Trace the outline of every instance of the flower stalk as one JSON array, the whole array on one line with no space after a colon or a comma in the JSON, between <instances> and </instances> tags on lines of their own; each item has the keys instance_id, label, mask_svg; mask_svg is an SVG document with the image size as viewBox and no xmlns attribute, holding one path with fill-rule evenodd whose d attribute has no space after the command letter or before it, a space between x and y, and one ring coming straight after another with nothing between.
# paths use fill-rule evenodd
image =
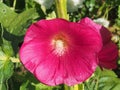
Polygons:
<instances>
[{"instance_id":1,"label":"flower stalk","mask_svg":"<svg viewBox=\"0 0 120 90\"><path fill-rule=\"evenodd\" d=\"M73 86L74 88L74 90L79 90L78 84L77 84Z\"/></svg>"},{"instance_id":2,"label":"flower stalk","mask_svg":"<svg viewBox=\"0 0 120 90\"><path fill-rule=\"evenodd\" d=\"M57 19L58 18L62 18L68 20L69 20L69 17L67 13L67 0L55 0L56 10Z\"/></svg>"},{"instance_id":3,"label":"flower stalk","mask_svg":"<svg viewBox=\"0 0 120 90\"><path fill-rule=\"evenodd\" d=\"M14 0L13 4L13 8L15 11L16 3L18 1Z\"/></svg>"},{"instance_id":4,"label":"flower stalk","mask_svg":"<svg viewBox=\"0 0 120 90\"><path fill-rule=\"evenodd\" d=\"M73 86L70 86L64 85L64 90L84 90L84 84L82 82L81 84L77 84Z\"/></svg>"}]
</instances>

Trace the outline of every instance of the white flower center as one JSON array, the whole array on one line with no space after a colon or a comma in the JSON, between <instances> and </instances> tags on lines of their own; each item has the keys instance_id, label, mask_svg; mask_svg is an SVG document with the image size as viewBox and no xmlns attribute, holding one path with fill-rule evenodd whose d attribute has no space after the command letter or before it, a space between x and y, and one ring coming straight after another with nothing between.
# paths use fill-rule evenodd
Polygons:
<instances>
[{"instance_id":1,"label":"white flower center","mask_svg":"<svg viewBox=\"0 0 120 90\"><path fill-rule=\"evenodd\" d=\"M64 54L66 46L65 45L65 41L60 39L56 39L58 40L53 40L52 44L54 49L54 53L58 55L58 56L62 56Z\"/></svg>"},{"instance_id":2,"label":"white flower center","mask_svg":"<svg viewBox=\"0 0 120 90\"><path fill-rule=\"evenodd\" d=\"M51 43L52 48L50 49L52 49L54 54L58 56L62 56L65 55L65 54L68 50L70 44L70 40L69 36L61 32L59 33L54 36L53 37Z\"/></svg>"},{"instance_id":3,"label":"white flower center","mask_svg":"<svg viewBox=\"0 0 120 90\"><path fill-rule=\"evenodd\" d=\"M60 55L60 56L64 54L65 49L65 45L63 44L65 44L63 40L56 40L55 45L55 52Z\"/></svg>"}]
</instances>

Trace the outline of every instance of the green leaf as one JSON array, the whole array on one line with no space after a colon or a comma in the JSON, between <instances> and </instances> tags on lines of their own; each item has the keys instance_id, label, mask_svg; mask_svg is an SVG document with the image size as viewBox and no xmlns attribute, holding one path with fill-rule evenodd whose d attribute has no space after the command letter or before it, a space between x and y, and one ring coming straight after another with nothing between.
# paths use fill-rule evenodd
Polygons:
<instances>
[{"instance_id":1,"label":"green leaf","mask_svg":"<svg viewBox=\"0 0 120 90\"><path fill-rule=\"evenodd\" d=\"M58 86L48 86L41 83L36 84L34 83L32 84L35 86L35 90L63 90L61 86L60 85Z\"/></svg>"},{"instance_id":2,"label":"green leaf","mask_svg":"<svg viewBox=\"0 0 120 90\"><path fill-rule=\"evenodd\" d=\"M3 28L4 26L6 30L10 33L15 34L13 35L18 35L19 36L24 35L26 28L31 24L33 19L35 19L39 17L37 12L36 9L32 8L25 11L19 14L15 13L14 11L10 9L11 8L2 3L0 3L0 7L1 5L0 10L0 22L3 26Z\"/></svg>"},{"instance_id":3,"label":"green leaf","mask_svg":"<svg viewBox=\"0 0 120 90\"><path fill-rule=\"evenodd\" d=\"M3 89L8 90L8 87L7 83L8 79L12 76L13 72L13 67L14 69L13 63L9 60L0 60L0 88L4 88L0 90L5 90ZM6 87L7 89L5 89Z\"/></svg>"},{"instance_id":4,"label":"green leaf","mask_svg":"<svg viewBox=\"0 0 120 90\"><path fill-rule=\"evenodd\" d=\"M26 5L25 3L26 9L27 9L35 7L35 4L34 0L25 0Z\"/></svg>"},{"instance_id":5,"label":"green leaf","mask_svg":"<svg viewBox=\"0 0 120 90\"><path fill-rule=\"evenodd\" d=\"M3 34L2 37L3 38L0 38L3 51L9 56L13 56L13 55L18 53L18 47L19 43L21 43L23 39L23 35L25 34L26 29L32 22L32 20L38 17L38 15L35 9L33 8L27 10L19 14L16 14L13 10L9 9L11 8L2 3L0 3L0 21L1 25L5 28L2 28L5 30L0 29L0 35ZM5 12L1 12L3 11L5 10ZM2 42L3 39L3 44Z\"/></svg>"},{"instance_id":6,"label":"green leaf","mask_svg":"<svg viewBox=\"0 0 120 90\"><path fill-rule=\"evenodd\" d=\"M90 12L94 9L95 4L95 0L89 0L85 2L87 7L88 8Z\"/></svg>"},{"instance_id":7,"label":"green leaf","mask_svg":"<svg viewBox=\"0 0 120 90\"><path fill-rule=\"evenodd\" d=\"M7 57L3 51L1 47L0 48L0 60L6 60L7 58Z\"/></svg>"},{"instance_id":8,"label":"green leaf","mask_svg":"<svg viewBox=\"0 0 120 90\"><path fill-rule=\"evenodd\" d=\"M14 54L13 48L12 47L11 42L4 39L3 38L3 43L1 47L4 53L9 57L13 56Z\"/></svg>"},{"instance_id":9,"label":"green leaf","mask_svg":"<svg viewBox=\"0 0 120 90\"><path fill-rule=\"evenodd\" d=\"M98 78L97 77L93 77L91 78L86 82L84 84L84 90L96 90L98 82Z\"/></svg>"},{"instance_id":10,"label":"green leaf","mask_svg":"<svg viewBox=\"0 0 120 90\"><path fill-rule=\"evenodd\" d=\"M107 76L116 77L118 76L111 70L110 70L105 69L101 71L100 76L101 77L105 76L103 77Z\"/></svg>"},{"instance_id":11,"label":"green leaf","mask_svg":"<svg viewBox=\"0 0 120 90\"><path fill-rule=\"evenodd\" d=\"M29 81L24 82L20 87L20 90L29 90L27 87L29 83Z\"/></svg>"},{"instance_id":12,"label":"green leaf","mask_svg":"<svg viewBox=\"0 0 120 90\"><path fill-rule=\"evenodd\" d=\"M0 83L0 90L7 90L7 89L4 83Z\"/></svg>"},{"instance_id":13,"label":"green leaf","mask_svg":"<svg viewBox=\"0 0 120 90\"><path fill-rule=\"evenodd\" d=\"M107 77L103 76L105 77L101 77L99 81L99 88L98 86L99 89L97 90L120 90L118 89L114 89L116 88L120 88L120 79L116 78L117 77L113 77L111 76Z\"/></svg>"},{"instance_id":14,"label":"green leaf","mask_svg":"<svg viewBox=\"0 0 120 90\"><path fill-rule=\"evenodd\" d=\"M116 77L118 76L111 70L104 69L102 70L98 67L96 71L92 77L86 82L84 84L85 88L84 86L85 90L119 90L120 86L120 79Z\"/></svg>"},{"instance_id":15,"label":"green leaf","mask_svg":"<svg viewBox=\"0 0 120 90\"><path fill-rule=\"evenodd\" d=\"M120 20L120 4L118 7L118 17Z\"/></svg>"},{"instance_id":16,"label":"green leaf","mask_svg":"<svg viewBox=\"0 0 120 90\"><path fill-rule=\"evenodd\" d=\"M12 22L16 20L15 18L17 17L17 13L14 12L14 11L4 4L0 2L0 22L4 27L9 28L11 24ZM11 32L10 29L9 30L9 32Z\"/></svg>"},{"instance_id":17,"label":"green leaf","mask_svg":"<svg viewBox=\"0 0 120 90\"><path fill-rule=\"evenodd\" d=\"M6 80L10 78L13 73L13 69L14 67L13 63L9 60L0 60L0 81L4 82Z\"/></svg>"},{"instance_id":18,"label":"green leaf","mask_svg":"<svg viewBox=\"0 0 120 90\"><path fill-rule=\"evenodd\" d=\"M101 73L100 75L99 82L99 87L98 85L99 90L120 90L118 89L114 89L119 87L118 86L120 85L120 79L116 77L118 76L111 70L104 69Z\"/></svg>"},{"instance_id":19,"label":"green leaf","mask_svg":"<svg viewBox=\"0 0 120 90\"><path fill-rule=\"evenodd\" d=\"M38 14L37 14L35 9L34 8L30 8L32 9L29 9L23 12L17 16L18 17L14 19L16 20L13 20L9 27L9 28L12 32L12 34L20 36L25 34L26 28L31 24L33 19L38 17Z\"/></svg>"}]
</instances>

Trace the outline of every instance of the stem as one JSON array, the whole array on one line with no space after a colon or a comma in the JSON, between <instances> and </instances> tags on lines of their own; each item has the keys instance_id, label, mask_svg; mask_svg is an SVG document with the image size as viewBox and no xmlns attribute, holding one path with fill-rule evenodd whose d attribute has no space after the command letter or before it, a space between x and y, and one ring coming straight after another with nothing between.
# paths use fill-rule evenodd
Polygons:
<instances>
[{"instance_id":1,"label":"stem","mask_svg":"<svg viewBox=\"0 0 120 90\"><path fill-rule=\"evenodd\" d=\"M69 86L64 85L64 90L84 90L84 84L83 83L81 84L77 85L79 84L77 84L73 86L67 87Z\"/></svg>"},{"instance_id":2,"label":"stem","mask_svg":"<svg viewBox=\"0 0 120 90\"><path fill-rule=\"evenodd\" d=\"M78 84L76 85L74 85L74 90L79 90Z\"/></svg>"},{"instance_id":3,"label":"stem","mask_svg":"<svg viewBox=\"0 0 120 90\"><path fill-rule=\"evenodd\" d=\"M96 85L95 86L95 90L98 90L98 79L100 78L97 77Z\"/></svg>"},{"instance_id":4,"label":"stem","mask_svg":"<svg viewBox=\"0 0 120 90\"><path fill-rule=\"evenodd\" d=\"M64 84L64 90L69 90L69 87L68 86Z\"/></svg>"},{"instance_id":5,"label":"stem","mask_svg":"<svg viewBox=\"0 0 120 90\"><path fill-rule=\"evenodd\" d=\"M70 90L82 90L80 89L79 88L78 84L77 84L73 86L70 86Z\"/></svg>"},{"instance_id":6,"label":"stem","mask_svg":"<svg viewBox=\"0 0 120 90\"><path fill-rule=\"evenodd\" d=\"M13 8L15 11L16 4L16 0L14 0L13 4Z\"/></svg>"},{"instance_id":7,"label":"stem","mask_svg":"<svg viewBox=\"0 0 120 90\"><path fill-rule=\"evenodd\" d=\"M58 18L61 18L69 20L69 18L67 12L67 0L55 0L56 10L56 14Z\"/></svg>"},{"instance_id":8,"label":"stem","mask_svg":"<svg viewBox=\"0 0 120 90\"><path fill-rule=\"evenodd\" d=\"M74 90L84 90L84 84L82 82L81 84L77 85L79 84L75 85L74 86Z\"/></svg>"},{"instance_id":9,"label":"stem","mask_svg":"<svg viewBox=\"0 0 120 90\"><path fill-rule=\"evenodd\" d=\"M17 63L21 61L19 59L14 57L10 57L10 59L13 63Z\"/></svg>"},{"instance_id":10,"label":"stem","mask_svg":"<svg viewBox=\"0 0 120 90\"><path fill-rule=\"evenodd\" d=\"M70 86L70 89L68 90L74 90L74 86Z\"/></svg>"}]
</instances>

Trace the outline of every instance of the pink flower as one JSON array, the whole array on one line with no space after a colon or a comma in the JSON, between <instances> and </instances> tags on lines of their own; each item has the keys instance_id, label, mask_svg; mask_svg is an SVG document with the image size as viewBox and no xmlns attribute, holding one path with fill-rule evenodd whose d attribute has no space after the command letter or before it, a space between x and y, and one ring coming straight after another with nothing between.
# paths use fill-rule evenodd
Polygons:
<instances>
[{"instance_id":1,"label":"pink flower","mask_svg":"<svg viewBox=\"0 0 120 90\"><path fill-rule=\"evenodd\" d=\"M80 25L82 23L92 27L96 28L97 32L100 33L102 39L103 45L102 49L101 50L98 54L98 58L100 67L102 67L110 69L115 69L117 66L117 62L116 64L118 56L118 52L117 45L112 42L111 39L111 34L106 28L101 25L94 23L91 19L87 17L87 18L82 19L80 22Z\"/></svg>"},{"instance_id":2,"label":"pink flower","mask_svg":"<svg viewBox=\"0 0 120 90\"><path fill-rule=\"evenodd\" d=\"M102 42L100 34L97 31L96 33L97 29L93 27L95 26L90 26L83 23L77 23L71 22L61 19L55 19L51 20L41 20L31 25L29 29L28 29L24 39L24 42L20 50L20 57L21 61L26 68L32 73L33 73L38 80L43 83L52 86L65 83L66 84L70 86L71 85L77 84L82 82L89 78L92 75L96 68L98 63L97 60L97 56L100 51L102 47Z\"/></svg>"}]
</instances>

